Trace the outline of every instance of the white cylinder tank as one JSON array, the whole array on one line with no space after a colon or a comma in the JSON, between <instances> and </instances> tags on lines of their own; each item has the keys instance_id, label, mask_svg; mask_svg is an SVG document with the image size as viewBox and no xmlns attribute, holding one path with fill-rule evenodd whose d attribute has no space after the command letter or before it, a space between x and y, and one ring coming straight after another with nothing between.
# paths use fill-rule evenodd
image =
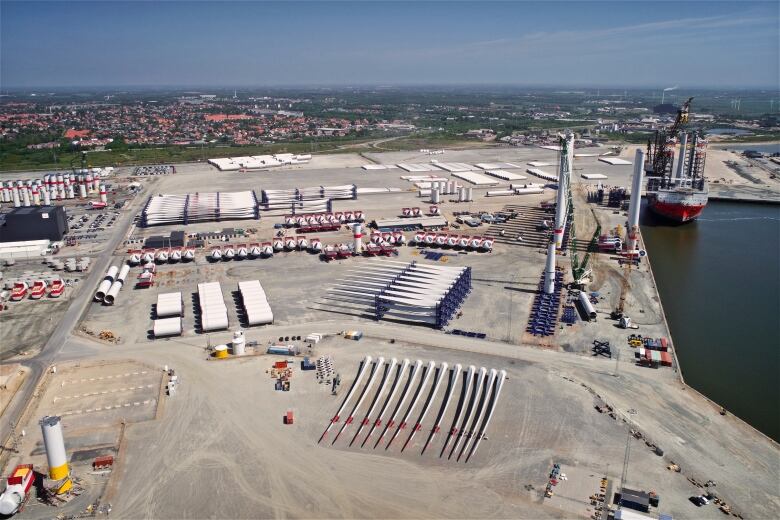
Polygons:
<instances>
[{"instance_id":1,"label":"white cylinder tank","mask_svg":"<svg viewBox=\"0 0 780 520\"><path fill-rule=\"evenodd\" d=\"M103 301L107 292L108 292L112 285L112 281L107 278L102 281L97 290L94 299L97 301Z\"/></svg>"},{"instance_id":2,"label":"white cylinder tank","mask_svg":"<svg viewBox=\"0 0 780 520\"><path fill-rule=\"evenodd\" d=\"M130 266L126 264L123 264L121 268L118 275L117 280L124 282L130 270Z\"/></svg>"},{"instance_id":3,"label":"white cylinder tank","mask_svg":"<svg viewBox=\"0 0 780 520\"><path fill-rule=\"evenodd\" d=\"M43 201L44 205L48 206L51 205L51 199L49 190L44 188L43 193Z\"/></svg>"},{"instance_id":4,"label":"white cylinder tank","mask_svg":"<svg viewBox=\"0 0 780 520\"><path fill-rule=\"evenodd\" d=\"M111 286L108 291L105 295L103 299L104 303L108 305L113 305L117 296L123 285L123 282L120 280L116 280Z\"/></svg>"},{"instance_id":5,"label":"white cylinder tank","mask_svg":"<svg viewBox=\"0 0 780 520\"><path fill-rule=\"evenodd\" d=\"M438 187L431 189L431 202L434 204L439 204L440 202L440 191Z\"/></svg>"},{"instance_id":6,"label":"white cylinder tank","mask_svg":"<svg viewBox=\"0 0 780 520\"><path fill-rule=\"evenodd\" d=\"M243 330L239 330L234 332L232 342L232 347L233 355L245 355L245 338Z\"/></svg>"},{"instance_id":7,"label":"white cylinder tank","mask_svg":"<svg viewBox=\"0 0 780 520\"><path fill-rule=\"evenodd\" d=\"M354 225L353 230L354 246L353 250L356 255L362 254L362 225L358 223Z\"/></svg>"},{"instance_id":8,"label":"white cylinder tank","mask_svg":"<svg viewBox=\"0 0 780 520\"><path fill-rule=\"evenodd\" d=\"M44 445L46 453L49 470L49 477L53 480L61 480L68 476L69 472L60 416L45 416L40 422L42 430Z\"/></svg>"},{"instance_id":9,"label":"white cylinder tank","mask_svg":"<svg viewBox=\"0 0 780 520\"><path fill-rule=\"evenodd\" d=\"M473 188L469 187L468 189L467 187L466 197L466 201L470 201L469 202L473 201Z\"/></svg>"},{"instance_id":10,"label":"white cylinder tank","mask_svg":"<svg viewBox=\"0 0 780 520\"><path fill-rule=\"evenodd\" d=\"M115 266L110 266L110 267L106 273L105 278L114 281L119 271L119 267L114 265Z\"/></svg>"},{"instance_id":11,"label":"white cylinder tank","mask_svg":"<svg viewBox=\"0 0 780 520\"><path fill-rule=\"evenodd\" d=\"M556 245L553 240L548 247L548 252L546 262L544 285L544 291L546 294L550 294L554 293L555 287Z\"/></svg>"},{"instance_id":12,"label":"white cylinder tank","mask_svg":"<svg viewBox=\"0 0 780 520\"><path fill-rule=\"evenodd\" d=\"M597 315L595 310L589 299L587 294L584 290L579 293L579 300L581 304L586 316L588 320L592 320L596 319Z\"/></svg>"}]
</instances>

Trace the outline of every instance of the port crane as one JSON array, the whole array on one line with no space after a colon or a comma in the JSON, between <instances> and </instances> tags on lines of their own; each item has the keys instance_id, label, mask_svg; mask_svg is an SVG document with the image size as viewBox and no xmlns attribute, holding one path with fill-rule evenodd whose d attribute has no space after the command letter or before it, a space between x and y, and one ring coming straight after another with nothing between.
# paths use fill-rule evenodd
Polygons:
<instances>
[{"instance_id":1,"label":"port crane","mask_svg":"<svg viewBox=\"0 0 780 520\"><path fill-rule=\"evenodd\" d=\"M671 146L678 132L688 123L691 103L694 98L690 96L682 105L678 110L674 123L667 129L657 130L653 140L649 140L647 144L647 157L652 159L646 162L645 172L647 176L656 177L662 177L671 173L673 162L673 152Z\"/></svg>"}]
</instances>

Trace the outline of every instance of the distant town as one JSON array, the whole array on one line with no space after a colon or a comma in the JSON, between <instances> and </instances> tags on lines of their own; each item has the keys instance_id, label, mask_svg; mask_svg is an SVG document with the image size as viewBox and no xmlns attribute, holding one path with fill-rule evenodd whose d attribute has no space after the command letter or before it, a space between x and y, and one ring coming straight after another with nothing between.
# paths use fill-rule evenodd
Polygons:
<instances>
[{"instance_id":1,"label":"distant town","mask_svg":"<svg viewBox=\"0 0 780 520\"><path fill-rule=\"evenodd\" d=\"M95 163L131 164L144 162L146 155L132 152L155 148L155 162L207 159L210 147L250 147L252 153L262 151L317 152L335 148L321 145L394 137L394 143L385 149L416 148L420 143L444 147L466 140L520 145L553 143L557 129L576 128L580 146L610 140L642 142L660 126L670 124L686 95L696 96L699 109L693 117L693 124L728 139L771 140L780 137L780 125L774 100L762 93L691 92L613 91L594 90L566 92L507 90L488 91L417 89L367 88L334 90L278 91L268 94L235 90L206 93L173 91L161 92L16 92L0 96L0 169L67 166L79 151L112 152L105 157L92 156ZM198 153L185 153L184 148L199 149Z\"/></svg>"}]
</instances>

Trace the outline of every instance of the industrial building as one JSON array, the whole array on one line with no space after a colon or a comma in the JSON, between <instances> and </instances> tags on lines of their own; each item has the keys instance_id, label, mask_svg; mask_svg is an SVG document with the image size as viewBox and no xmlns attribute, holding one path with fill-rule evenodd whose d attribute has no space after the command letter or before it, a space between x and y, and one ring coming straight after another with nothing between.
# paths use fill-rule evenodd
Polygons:
<instances>
[{"instance_id":1,"label":"industrial building","mask_svg":"<svg viewBox=\"0 0 780 520\"><path fill-rule=\"evenodd\" d=\"M69 231L66 212L62 206L31 206L15 208L0 217L0 242L8 242L42 240L60 241Z\"/></svg>"},{"instance_id":2,"label":"industrial building","mask_svg":"<svg viewBox=\"0 0 780 520\"><path fill-rule=\"evenodd\" d=\"M184 247L186 244L186 235L184 231L172 231L168 237L158 235L154 235L147 238L144 243L144 247L148 249L155 249L175 247Z\"/></svg>"}]
</instances>

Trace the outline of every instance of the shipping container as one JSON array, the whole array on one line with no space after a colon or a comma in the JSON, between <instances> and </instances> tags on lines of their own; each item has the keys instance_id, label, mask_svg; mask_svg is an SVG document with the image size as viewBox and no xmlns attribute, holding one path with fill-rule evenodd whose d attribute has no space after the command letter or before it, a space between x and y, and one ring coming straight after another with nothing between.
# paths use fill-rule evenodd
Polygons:
<instances>
[{"instance_id":1,"label":"shipping container","mask_svg":"<svg viewBox=\"0 0 780 520\"><path fill-rule=\"evenodd\" d=\"M113 465L114 460L113 456L101 456L96 458L95 458L92 465L94 469L102 469L110 467Z\"/></svg>"}]
</instances>

